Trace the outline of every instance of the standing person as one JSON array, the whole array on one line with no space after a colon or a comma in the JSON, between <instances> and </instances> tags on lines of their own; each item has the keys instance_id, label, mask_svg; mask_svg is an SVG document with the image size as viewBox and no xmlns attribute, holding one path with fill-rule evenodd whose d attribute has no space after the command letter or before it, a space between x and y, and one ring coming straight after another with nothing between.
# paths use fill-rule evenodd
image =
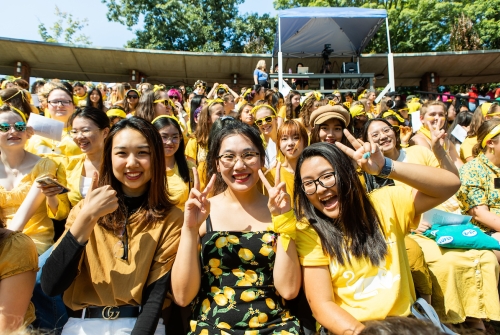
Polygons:
<instances>
[{"instance_id":1,"label":"standing person","mask_svg":"<svg viewBox=\"0 0 500 335\"><path fill-rule=\"evenodd\" d=\"M265 60L260 60L257 64L253 74L254 82L255 85L259 85L265 88L269 88L268 75L267 71L266 70L266 64Z\"/></svg>"},{"instance_id":2,"label":"standing person","mask_svg":"<svg viewBox=\"0 0 500 335\"><path fill-rule=\"evenodd\" d=\"M255 124L258 128L261 134L265 148L268 161L266 163L266 168L270 168L275 166L277 157L277 132L278 128L277 123L277 118L276 111L273 107L266 104L262 104L254 107L251 112L254 116L255 120Z\"/></svg>"},{"instance_id":3,"label":"standing person","mask_svg":"<svg viewBox=\"0 0 500 335\"><path fill-rule=\"evenodd\" d=\"M257 130L236 120L225 125L211 141L208 160L208 173L212 177L205 190L201 191L196 177L194 187L187 202L178 255L179 259L175 262L172 275L172 288L181 305L187 305L194 297L193 317L190 334L286 334L300 334L298 321L287 309L285 299L293 299L299 291L301 278L294 237L296 220L290 205L290 200L278 172L274 188L268 183L261 171L265 160L265 151ZM270 196L263 195L259 186L259 178L265 184ZM199 248L201 243L201 260ZM197 269L191 268L194 263ZM208 199L209 193L214 195Z\"/></svg>"},{"instance_id":4,"label":"standing person","mask_svg":"<svg viewBox=\"0 0 500 335\"><path fill-rule=\"evenodd\" d=\"M285 99L285 105L279 111L279 116L283 121L298 118L300 113L301 105L300 100L301 94L297 91L292 90Z\"/></svg>"},{"instance_id":5,"label":"standing person","mask_svg":"<svg viewBox=\"0 0 500 335\"><path fill-rule=\"evenodd\" d=\"M160 134L163 143L166 166L167 180L168 189L171 202L183 211L186 200L187 202L189 191L193 185L192 168L196 167L192 162L188 162L184 154L185 145L180 124L174 117L162 115L156 118L152 123Z\"/></svg>"},{"instance_id":6,"label":"standing person","mask_svg":"<svg viewBox=\"0 0 500 335\"><path fill-rule=\"evenodd\" d=\"M354 150L336 142L335 146L321 143L312 145L305 149L299 160L295 177L295 210L301 220L297 232L297 248L302 267L305 292L316 320L334 334L359 333L364 327L361 322L371 320L382 320L389 316L406 316L410 314L410 308L415 298L404 240L410 224L414 218L450 197L460 187L458 177L445 170L397 162L384 158L378 146L354 138L349 132L345 132ZM402 181L414 189L395 186L382 188L367 195L352 164L351 159L357 162L361 169L370 174Z\"/></svg>"},{"instance_id":7,"label":"standing person","mask_svg":"<svg viewBox=\"0 0 500 335\"><path fill-rule=\"evenodd\" d=\"M42 276L42 289L49 295L64 293L64 302L69 309L70 319L64 328L62 334L164 334L165 327L158 322L165 298L172 265L176 255L182 221L182 212L170 203L166 187L165 162L160 135L152 125L143 119L133 117L121 121L111 129L104 146L103 159L99 175L94 174L91 186L84 200L73 208L68 218L65 233L55 246L43 269Z\"/></svg>"},{"instance_id":8,"label":"standing person","mask_svg":"<svg viewBox=\"0 0 500 335\"><path fill-rule=\"evenodd\" d=\"M88 94L87 93L87 87L81 82L77 82L73 84L73 101L75 106L80 107L84 107L86 103Z\"/></svg>"},{"instance_id":9,"label":"standing person","mask_svg":"<svg viewBox=\"0 0 500 335\"><path fill-rule=\"evenodd\" d=\"M62 137L61 141L52 140L38 135L32 136L26 146L26 150L35 154L51 154L60 155L68 157L81 154L81 151L68 134L70 129L67 125L67 122L75 110L75 106L73 102L73 96L64 86L54 86L48 88L48 91L44 92L48 103L47 108L50 118L64 123L64 128L62 132Z\"/></svg>"},{"instance_id":10,"label":"standing person","mask_svg":"<svg viewBox=\"0 0 500 335\"><path fill-rule=\"evenodd\" d=\"M135 114L141 95L139 91L135 89L131 89L126 92L124 102L124 109L127 115L135 115Z\"/></svg>"},{"instance_id":11,"label":"standing person","mask_svg":"<svg viewBox=\"0 0 500 335\"><path fill-rule=\"evenodd\" d=\"M90 90L87 95L86 107L87 106L92 107L100 110L104 112L105 112L109 109L104 106L104 102L101 91L96 87L91 89Z\"/></svg>"},{"instance_id":12,"label":"standing person","mask_svg":"<svg viewBox=\"0 0 500 335\"><path fill-rule=\"evenodd\" d=\"M106 113L93 107L86 107L76 111L71 117L69 121L72 127L70 134L73 140L81 150L83 154L69 157L65 168L67 185L70 190L68 197L72 207L75 207L85 197L89 190L94 173L99 171L102 164L102 155L104 147L104 142L110 131L110 120Z\"/></svg>"}]
</instances>

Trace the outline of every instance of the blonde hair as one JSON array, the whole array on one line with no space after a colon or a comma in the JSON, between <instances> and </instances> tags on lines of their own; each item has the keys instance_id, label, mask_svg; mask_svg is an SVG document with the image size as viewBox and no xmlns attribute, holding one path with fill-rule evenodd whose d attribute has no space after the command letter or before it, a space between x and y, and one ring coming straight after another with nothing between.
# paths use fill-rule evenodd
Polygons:
<instances>
[{"instance_id":1,"label":"blonde hair","mask_svg":"<svg viewBox=\"0 0 500 335\"><path fill-rule=\"evenodd\" d=\"M256 70L257 69L261 70L266 68L266 61L264 60L259 60L256 66Z\"/></svg>"}]
</instances>

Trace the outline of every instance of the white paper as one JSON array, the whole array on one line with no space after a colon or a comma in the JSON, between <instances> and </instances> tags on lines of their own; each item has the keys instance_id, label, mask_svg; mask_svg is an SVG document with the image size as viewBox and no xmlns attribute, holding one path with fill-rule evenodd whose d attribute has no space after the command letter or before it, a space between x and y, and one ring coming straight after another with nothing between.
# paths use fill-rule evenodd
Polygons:
<instances>
[{"instance_id":1,"label":"white paper","mask_svg":"<svg viewBox=\"0 0 500 335\"><path fill-rule=\"evenodd\" d=\"M435 224L444 225L461 225L466 224L470 221L472 217L467 215L463 215L451 213L436 209L431 209L423 214L422 221L430 224L431 226Z\"/></svg>"},{"instance_id":2,"label":"white paper","mask_svg":"<svg viewBox=\"0 0 500 335\"><path fill-rule=\"evenodd\" d=\"M64 125L63 122L44 117L33 113L31 113L27 123L27 125L32 127L37 135L61 142Z\"/></svg>"},{"instance_id":3,"label":"white paper","mask_svg":"<svg viewBox=\"0 0 500 335\"><path fill-rule=\"evenodd\" d=\"M416 112L409 114L411 115L412 127L413 132L415 133L422 127L422 123L420 119L420 111L416 111Z\"/></svg>"},{"instance_id":4,"label":"white paper","mask_svg":"<svg viewBox=\"0 0 500 335\"><path fill-rule=\"evenodd\" d=\"M283 80L283 84L280 90L280 92L284 97L288 96L289 92L291 91L291 87L284 81L286 80Z\"/></svg>"},{"instance_id":5,"label":"white paper","mask_svg":"<svg viewBox=\"0 0 500 335\"><path fill-rule=\"evenodd\" d=\"M457 124L451 134L452 135L458 140L462 143L466 138L467 136L467 131L461 126Z\"/></svg>"}]
</instances>

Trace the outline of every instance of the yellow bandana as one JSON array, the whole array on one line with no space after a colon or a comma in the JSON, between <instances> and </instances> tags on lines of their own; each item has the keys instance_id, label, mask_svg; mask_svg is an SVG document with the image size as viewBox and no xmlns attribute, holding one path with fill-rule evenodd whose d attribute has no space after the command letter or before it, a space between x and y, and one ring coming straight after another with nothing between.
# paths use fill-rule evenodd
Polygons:
<instances>
[{"instance_id":1,"label":"yellow bandana","mask_svg":"<svg viewBox=\"0 0 500 335\"><path fill-rule=\"evenodd\" d=\"M399 122L403 123L405 120L397 113L392 110L387 110L389 111L384 112L382 116L382 118L386 118L387 116L391 116L391 115L396 117L397 118Z\"/></svg>"},{"instance_id":2,"label":"yellow bandana","mask_svg":"<svg viewBox=\"0 0 500 335\"><path fill-rule=\"evenodd\" d=\"M366 115L365 109L363 105L361 103L350 108L350 113L353 118L359 116Z\"/></svg>"},{"instance_id":3,"label":"yellow bandana","mask_svg":"<svg viewBox=\"0 0 500 335\"><path fill-rule=\"evenodd\" d=\"M429 139L430 141L431 139L431 135L430 130L429 130L423 126L419 129L419 132Z\"/></svg>"}]
</instances>

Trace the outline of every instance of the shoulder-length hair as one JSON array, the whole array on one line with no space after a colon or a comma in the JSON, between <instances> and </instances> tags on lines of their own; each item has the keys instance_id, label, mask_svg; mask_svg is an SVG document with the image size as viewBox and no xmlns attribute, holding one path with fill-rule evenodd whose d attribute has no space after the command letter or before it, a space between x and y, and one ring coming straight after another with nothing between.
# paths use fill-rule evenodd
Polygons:
<instances>
[{"instance_id":1,"label":"shoulder-length hair","mask_svg":"<svg viewBox=\"0 0 500 335\"><path fill-rule=\"evenodd\" d=\"M104 109L104 105L103 101L102 94L98 88L96 87L93 88L88 91L88 92L86 100L86 106L93 106L93 104L90 98L90 95L95 91L96 91L99 97L98 105L97 108L103 111Z\"/></svg>"},{"instance_id":2,"label":"shoulder-length hair","mask_svg":"<svg viewBox=\"0 0 500 335\"><path fill-rule=\"evenodd\" d=\"M320 238L323 251L342 265L350 261L350 257L359 258L368 258L374 266L379 266L387 254L387 246L385 240L383 227L357 175L356 170L348 156L335 146L327 143L316 143L304 149L298 161L294 181L294 201L296 215L298 219L306 218ZM335 174L339 207L339 215L336 219L329 218L311 204L301 187L302 182L301 169L302 164L308 159L316 156L323 157L332 167Z\"/></svg>"},{"instance_id":3,"label":"shoulder-length hair","mask_svg":"<svg viewBox=\"0 0 500 335\"><path fill-rule=\"evenodd\" d=\"M295 96L301 96L300 92L293 90L292 89L285 99L286 117L286 119L291 119L298 118L300 111L301 107L300 103L295 109L291 109L293 108L292 103L292 98Z\"/></svg>"},{"instance_id":4,"label":"shoulder-length hair","mask_svg":"<svg viewBox=\"0 0 500 335\"><path fill-rule=\"evenodd\" d=\"M296 120L286 120L281 126L278 130L277 135L277 142L278 150L281 151L280 144L281 138L285 135L289 136L298 135L299 137L299 142L303 142L303 148L307 147L309 141L309 137L306 129L303 124ZM281 152L283 155L285 153ZM297 145L298 147L298 142Z\"/></svg>"},{"instance_id":5,"label":"shoulder-length hair","mask_svg":"<svg viewBox=\"0 0 500 335\"><path fill-rule=\"evenodd\" d=\"M146 91L148 92L143 93L139 99L138 106L137 104L136 109L135 116L140 117L151 122L155 117L155 113L153 103L155 100L155 92L151 91Z\"/></svg>"},{"instance_id":6,"label":"shoulder-length hair","mask_svg":"<svg viewBox=\"0 0 500 335\"><path fill-rule=\"evenodd\" d=\"M260 156L261 166L264 166L266 158L266 153L259 131L252 127L242 122L231 117L220 117L214 124L213 130L210 134L210 145L206 159L207 169L207 180L209 180L213 174L216 174L216 178L212 192L213 197L214 196L223 192L227 189L227 185L224 181L221 174L217 170L218 158L222 142L227 137L235 135L241 135L247 138L256 146Z\"/></svg>"},{"instance_id":7,"label":"shoulder-length hair","mask_svg":"<svg viewBox=\"0 0 500 335\"><path fill-rule=\"evenodd\" d=\"M27 92L20 88L15 87L7 89L0 91L0 97L3 102L12 106L20 110L25 114L26 118L28 118L31 112L31 107L28 99Z\"/></svg>"},{"instance_id":8,"label":"shoulder-length hair","mask_svg":"<svg viewBox=\"0 0 500 335\"><path fill-rule=\"evenodd\" d=\"M122 189L122 185L115 176L113 172L112 157L113 140L116 134L125 129L131 129L140 132L145 138L150 149L151 171L151 179L148 186L147 193L147 199L138 211L134 216L139 220L149 222L156 223L164 219L168 212L173 206L168 196L167 189L166 168L165 164L164 151L161 137L156 129L152 124L141 118L136 117L132 117L127 119L123 119L113 126L104 143L103 156L103 161L99 173L99 186L110 185L117 193L119 206L117 210L100 218L97 223L107 229L117 231L123 227L128 216L124 200L125 196Z\"/></svg>"},{"instance_id":9,"label":"shoulder-length hair","mask_svg":"<svg viewBox=\"0 0 500 335\"><path fill-rule=\"evenodd\" d=\"M180 142L179 143L179 147L174 154L174 158L178 168L180 175L184 182L190 182L190 175L188 166L186 158L184 154L185 146L182 130L178 122L174 120L169 117L159 117L152 125L159 131L164 128L168 126L174 126L179 133Z\"/></svg>"}]
</instances>

